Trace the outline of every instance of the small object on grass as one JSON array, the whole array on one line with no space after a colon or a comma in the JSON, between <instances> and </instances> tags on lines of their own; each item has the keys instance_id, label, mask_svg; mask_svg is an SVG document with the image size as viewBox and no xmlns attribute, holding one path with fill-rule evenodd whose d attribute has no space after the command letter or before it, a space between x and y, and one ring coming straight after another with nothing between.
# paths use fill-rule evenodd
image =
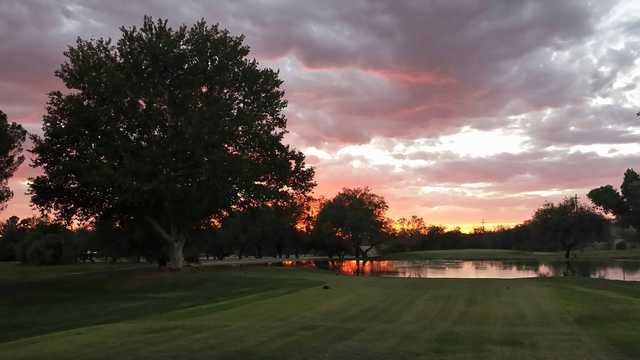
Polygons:
<instances>
[{"instance_id":1,"label":"small object on grass","mask_svg":"<svg viewBox=\"0 0 640 360\"><path fill-rule=\"evenodd\" d=\"M327 285L325 285L321 288L325 290L327 290L331 288Z\"/></svg>"}]
</instances>

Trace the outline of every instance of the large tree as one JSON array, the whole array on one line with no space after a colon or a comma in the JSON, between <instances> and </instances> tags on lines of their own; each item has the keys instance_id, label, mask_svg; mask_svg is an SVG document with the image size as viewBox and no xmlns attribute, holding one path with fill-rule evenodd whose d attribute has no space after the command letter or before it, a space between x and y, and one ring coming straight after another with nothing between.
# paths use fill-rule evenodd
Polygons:
<instances>
[{"instance_id":1,"label":"large tree","mask_svg":"<svg viewBox=\"0 0 640 360\"><path fill-rule=\"evenodd\" d=\"M183 261L183 247L192 229L233 209L273 202L311 191L313 185L313 169L305 165L303 154L282 143L286 125L284 92L277 72L261 66L249 56L249 48L243 44L243 38L202 20L190 27L170 28L165 21L145 17L142 27L121 27L121 39L114 44L111 39L79 40L65 52L66 62L55 72L70 91L50 93L43 127L44 137L34 137L34 165L42 168L44 174L33 179L31 189L33 203L41 209L65 220L89 221L106 217L117 223L145 222L149 224L168 245L169 267L181 268Z\"/></svg>"},{"instance_id":2,"label":"large tree","mask_svg":"<svg viewBox=\"0 0 640 360\"><path fill-rule=\"evenodd\" d=\"M13 175L16 169L21 165L24 160L24 156L22 153L22 147L26 137L26 132L22 126L14 122L9 123L5 113L0 110L0 210L4 209L8 200L13 196L13 193L8 185L8 181Z\"/></svg>"},{"instance_id":3,"label":"large tree","mask_svg":"<svg viewBox=\"0 0 640 360\"><path fill-rule=\"evenodd\" d=\"M557 204L551 203L547 203L537 210L529 223L535 231L538 238L543 239L548 239L550 245L554 247L559 245L565 253L565 258L569 260L571 251L591 240L596 240L607 236L608 223L607 219L591 207L580 202L577 197L569 197Z\"/></svg>"},{"instance_id":4,"label":"large tree","mask_svg":"<svg viewBox=\"0 0 640 360\"><path fill-rule=\"evenodd\" d=\"M318 213L312 236L316 239L316 244L321 244L330 255L336 254L341 257L347 252L353 253L357 258L366 257L369 250L388 236L388 222L385 216L388 206L383 197L373 193L367 188L357 188L351 189L345 188L332 199L324 203Z\"/></svg>"},{"instance_id":5,"label":"large tree","mask_svg":"<svg viewBox=\"0 0 640 360\"><path fill-rule=\"evenodd\" d=\"M619 224L625 227L632 226L637 229L640 229L640 175L632 169L627 169L619 192L612 186L608 185L593 189L587 195L594 205L604 212L611 215L615 216Z\"/></svg>"}]
</instances>

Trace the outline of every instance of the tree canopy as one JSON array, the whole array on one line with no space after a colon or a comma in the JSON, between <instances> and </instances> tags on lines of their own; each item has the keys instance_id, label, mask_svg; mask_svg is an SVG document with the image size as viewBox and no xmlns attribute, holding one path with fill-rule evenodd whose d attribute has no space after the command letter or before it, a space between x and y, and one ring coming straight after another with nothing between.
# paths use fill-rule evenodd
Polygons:
<instances>
[{"instance_id":1,"label":"tree canopy","mask_svg":"<svg viewBox=\"0 0 640 360\"><path fill-rule=\"evenodd\" d=\"M346 253L352 253L357 257L366 256L368 251L385 237L387 233L387 220L385 216L388 206L384 198L371 192L368 188L357 188L351 189L345 188L332 199L322 205L317 216L313 236L317 242L325 242L324 246L320 246L333 254L342 256Z\"/></svg>"},{"instance_id":2,"label":"tree canopy","mask_svg":"<svg viewBox=\"0 0 640 360\"><path fill-rule=\"evenodd\" d=\"M86 40L80 39L65 52L66 60L55 73L66 85L68 92L51 91L43 123L43 137L33 136L35 160L32 165L42 167L44 174L33 179L31 187L32 202L43 211L50 212L60 219L86 221L110 217L115 222L146 222L172 247L170 266L182 267L182 249L190 231L197 226L234 209L284 201L289 197L308 193L313 187L313 169L305 165L303 154L282 142L286 133L285 100L278 73L249 58L249 48L243 44L243 36L233 36L226 30L201 20L190 27L171 28L165 20L145 17L142 27L121 27L121 39L114 43L109 39Z\"/></svg>"},{"instance_id":3,"label":"tree canopy","mask_svg":"<svg viewBox=\"0 0 640 360\"><path fill-rule=\"evenodd\" d=\"M24 161L24 156L22 153L22 147L26 137L26 131L21 125L14 122L9 122L5 113L0 110L0 210L4 209L8 200L13 196L13 193L8 185L8 181L13 175L16 170Z\"/></svg>"},{"instance_id":4,"label":"tree canopy","mask_svg":"<svg viewBox=\"0 0 640 360\"><path fill-rule=\"evenodd\" d=\"M632 226L640 230L640 175L632 169L627 169L619 192L611 185L607 185L591 190L587 195L596 207L604 212L615 216L618 221L624 227Z\"/></svg>"},{"instance_id":5,"label":"tree canopy","mask_svg":"<svg viewBox=\"0 0 640 360\"><path fill-rule=\"evenodd\" d=\"M541 237L560 244L565 253L565 256L568 260L571 251L580 245L588 242L590 236L595 236L599 238L604 237L607 229L607 222L606 218L589 206L582 203L575 197L569 197L557 204L551 203L547 203L536 211L530 223L535 230L537 235Z\"/></svg>"},{"instance_id":6,"label":"tree canopy","mask_svg":"<svg viewBox=\"0 0 640 360\"><path fill-rule=\"evenodd\" d=\"M407 251L410 249L417 248L421 240L425 237L428 232L428 228L423 218L414 215L408 218L403 217L396 220L394 227L395 227L395 235L397 242L394 250L401 251Z\"/></svg>"}]
</instances>

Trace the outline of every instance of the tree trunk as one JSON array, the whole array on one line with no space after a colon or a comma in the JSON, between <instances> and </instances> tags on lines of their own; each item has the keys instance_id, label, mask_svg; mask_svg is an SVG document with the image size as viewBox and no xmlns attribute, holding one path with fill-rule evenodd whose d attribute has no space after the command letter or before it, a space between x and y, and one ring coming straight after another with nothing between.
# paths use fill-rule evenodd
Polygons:
<instances>
[{"instance_id":1,"label":"tree trunk","mask_svg":"<svg viewBox=\"0 0 640 360\"><path fill-rule=\"evenodd\" d=\"M168 245L167 253L168 260L166 266L172 270L180 270L184 265L184 256L183 251L186 240L186 236L175 226L171 225L169 233L154 219L150 218L146 218L147 220Z\"/></svg>"},{"instance_id":2,"label":"tree trunk","mask_svg":"<svg viewBox=\"0 0 640 360\"><path fill-rule=\"evenodd\" d=\"M174 270L180 270L184 265L184 258L183 251L185 240L182 236L170 242L169 251L169 260L167 264L168 268Z\"/></svg>"},{"instance_id":3,"label":"tree trunk","mask_svg":"<svg viewBox=\"0 0 640 360\"><path fill-rule=\"evenodd\" d=\"M367 259L369 255L368 254L371 249L373 249L374 245L370 245L366 250L362 251L363 255L363 259Z\"/></svg>"},{"instance_id":4,"label":"tree trunk","mask_svg":"<svg viewBox=\"0 0 640 360\"><path fill-rule=\"evenodd\" d=\"M570 253L574 246L574 244L573 242L565 246L565 259L569 260L570 258Z\"/></svg>"},{"instance_id":5,"label":"tree trunk","mask_svg":"<svg viewBox=\"0 0 640 360\"><path fill-rule=\"evenodd\" d=\"M360 257L360 253L361 251L360 246L360 242L352 239L353 246L354 250L355 259L359 259Z\"/></svg>"},{"instance_id":6,"label":"tree trunk","mask_svg":"<svg viewBox=\"0 0 640 360\"><path fill-rule=\"evenodd\" d=\"M238 251L238 258L241 259L242 259L244 255L245 257L245 253L247 250L248 245L247 242L241 242Z\"/></svg>"}]
</instances>

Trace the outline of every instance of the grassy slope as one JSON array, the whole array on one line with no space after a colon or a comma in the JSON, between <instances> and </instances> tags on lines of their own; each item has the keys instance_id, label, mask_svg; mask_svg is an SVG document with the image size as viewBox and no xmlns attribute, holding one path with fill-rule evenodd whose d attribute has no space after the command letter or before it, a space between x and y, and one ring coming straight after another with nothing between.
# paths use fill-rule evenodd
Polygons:
<instances>
[{"instance_id":1,"label":"grassy slope","mask_svg":"<svg viewBox=\"0 0 640 360\"><path fill-rule=\"evenodd\" d=\"M146 270L95 273L82 276L67 276L31 281L5 281L2 285L0 308L2 318L10 320L0 322L0 359L55 358L120 359L127 358L241 359L288 358L320 359L333 358L370 359L436 358L441 359L637 359L640 355L640 289L637 284L585 279L466 280L428 279L351 278L324 272L285 268L254 267L250 268L214 269L192 273L158 273ZM320 287L325 283L332 287L326 291Z\"/></svg>"},{"instance_id":2,"label":"grassy slope","mask_svg":"<svg viewBox=\"0 0 640 360\"><path fill-rule=\"evenodd\" d=\"M397 253L384 256L385 259L412 260L426 259L481 260L554 260L563 259L565 253L559 252L532 252L512 250L490 249L463 249L459 250L441 250L421 251ZM584 260L600 260L619 259L640 260L640 249L635 249L631 250L598 250L576 251L572 252L572 256Z\"/></svg>"}]
</instances>

